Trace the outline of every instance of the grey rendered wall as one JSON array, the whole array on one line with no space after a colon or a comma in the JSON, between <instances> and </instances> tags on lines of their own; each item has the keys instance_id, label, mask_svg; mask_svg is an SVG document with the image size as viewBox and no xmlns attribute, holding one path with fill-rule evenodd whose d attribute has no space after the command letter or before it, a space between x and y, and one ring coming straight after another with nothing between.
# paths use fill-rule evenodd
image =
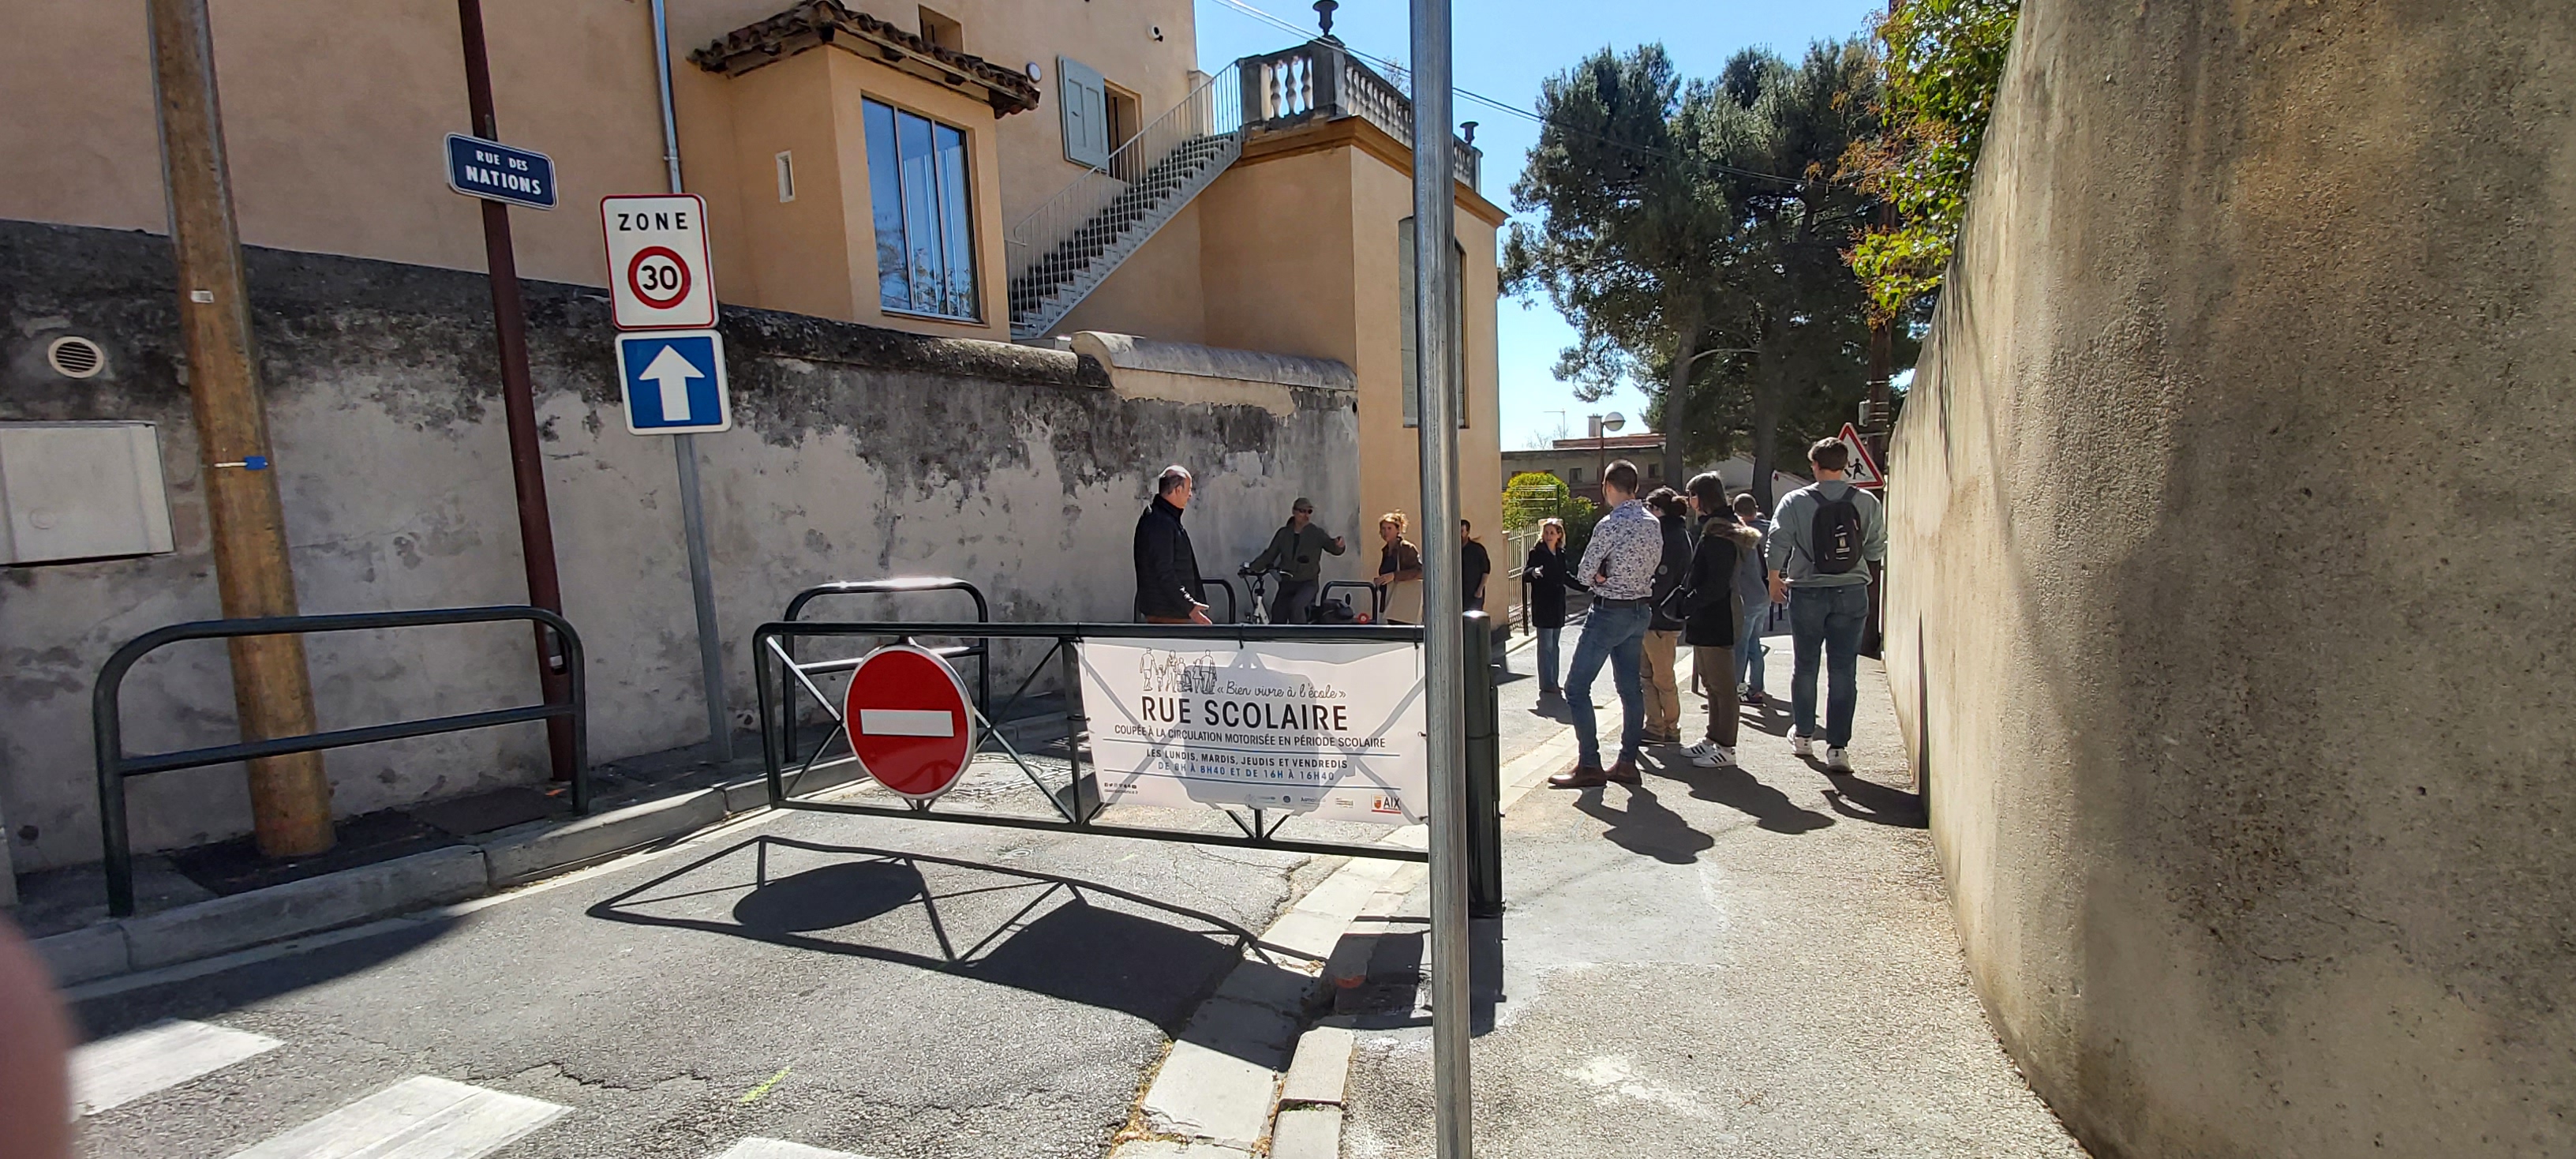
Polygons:
<instances>
[{"instance_id":1,"label":"grey rendered wall","mask_svg":"<svg viewBox=\"0 0 2576 1159\"><path fill-rule=\"evenodd\" d=\"M1896 441L1889 663L1912 742L1929 769L1934 827L1976 985L2030 1080L2097 1155L2183 1157L2576 1155L2576 595L2576 64L2576 4L2447 0L2094 3L2030 0L1981 168L1971 223Z\"/></svg>"},{"instance_id":2,"label":"grey rendered wall","mask_svg":"<svg viewBox=\"0 0 2576 1159\"><path fill-rule=\"evenodd\" d=\"M1163 464L1186 462L1204 478L1189 519L1208 574L1230 574L1304 492L1346 526L1357 519L1356 418L1348 392L1296 390L1293 412L1118 397L1098 365L1064 352L923 337L729 306L725 321L738 429L699 439L733 714L751 724L749 633L803 586L829 579L955 573L984 585L1001 620L1130 619L1132 524ZM251 251L258 340L302 606L311 612L522 602L525 596L490 334L488 284L478 275L331 256ZM87 706L95 668L117 644L159 624L217 616L192 428L179 371L166 239L143 234L0 221L0 420L119 418L158 421L179 551L166 557L0 570L0 804L19 871L94 859L97 843ZM673 460L667 441L628 435L615 401L606 303L592 290L530 282L532 358L567 612L589 645L594 756L609 759L699 742L705 732ZM495 626L311 639L323 724L336 727L520 703L536 695L525 630ZM328 758L342 815L544 776L541 733L532 726L343 751ZM130 745L139 752L213 742L234 736L227 668L219 645L192 643L145 664L125 686ZM249 815L237 767L173 773L137 782L132 814L144 848L244 833ZM44 343L65 332L106 343L110 371L76 384L45 368ZM961 602L879 606L886 614L965 615Z\"/></svg>"}]
</instances>

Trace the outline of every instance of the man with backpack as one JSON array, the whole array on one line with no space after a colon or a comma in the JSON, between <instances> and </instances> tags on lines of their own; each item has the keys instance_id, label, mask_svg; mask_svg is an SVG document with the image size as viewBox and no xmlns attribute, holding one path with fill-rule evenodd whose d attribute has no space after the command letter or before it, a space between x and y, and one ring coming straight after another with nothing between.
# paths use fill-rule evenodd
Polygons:
<instances>
[{"instance_id":1,"label":"man with backpack","mask_svg":"<svg viewBox=\"0 0 2576 1159\"><path fill-rule=\"evenodd\" d=\"M1838 440L1827 437L1811 446L1808 457L1816 482L1783 498L1776 508L1766 551L1772 599L1788 604L1794 648L1792 750L1798 756L1812 759L1816 725L1817 660L1821 649L1828 686L1824 730L1826 767L1837 774L1851 771L1847 753L1857 701L1857 658L1870 606L1869 586L1886 550L1885 516L1879 500L1846 480L1850 450Z\"/></svg>"}]
</instances>

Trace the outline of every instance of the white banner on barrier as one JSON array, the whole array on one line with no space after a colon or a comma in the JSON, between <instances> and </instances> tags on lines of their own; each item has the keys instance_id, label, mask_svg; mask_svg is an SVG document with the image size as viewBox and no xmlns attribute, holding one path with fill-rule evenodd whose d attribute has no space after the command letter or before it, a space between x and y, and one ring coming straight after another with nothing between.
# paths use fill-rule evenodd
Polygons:
<instances>
[{"instance_id":1,"label":"white banner on barrier","mask_svg":"<svg viewBox=\"0 0 2576 1159\"><path fill-rule=\"evenodd\" d=\"M1428 803L1424 692L1418 644L1086 640L1078 644L1083 709L1089 720L1092 754L1103 802L1164 807L1239 806L1315 814L1326 819L1396 824L1421 823Z\"/></svg>"}]
</instances>

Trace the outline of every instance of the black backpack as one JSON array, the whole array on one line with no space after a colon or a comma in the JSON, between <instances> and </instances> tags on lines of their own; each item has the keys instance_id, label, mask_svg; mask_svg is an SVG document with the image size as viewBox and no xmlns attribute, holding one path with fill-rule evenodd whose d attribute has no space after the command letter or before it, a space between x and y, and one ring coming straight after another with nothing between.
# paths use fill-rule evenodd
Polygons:
<instances>
[{"instance_id":1,"label":"black backpack","mask_svg":"<svg viewBox=\"0 0 2576 1159\"><path fill-rule=\"evenodd\" d=\"M1816 506L1811 523L1811 558L1816 574L1847 574L1860 564L1864 534L1862 517L1856 501L1856 488L1847 487L1841 498L1827 498L1820 490L1816 494Z\"/></svg>"}]
</instances>

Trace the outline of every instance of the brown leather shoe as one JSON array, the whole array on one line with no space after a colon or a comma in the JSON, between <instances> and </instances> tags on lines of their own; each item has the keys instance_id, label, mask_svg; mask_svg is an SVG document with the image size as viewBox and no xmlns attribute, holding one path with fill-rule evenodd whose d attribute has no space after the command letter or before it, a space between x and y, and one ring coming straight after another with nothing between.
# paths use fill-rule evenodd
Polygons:
<instances>
[{"instance_id":1,"label":"brown leather shoe","mask_svg":"<svg viewBox=\"0 0 2576 1159\"><path fill-rule=\"evenodd\" d=\"M1641 784L1641 775L1633 760L1621 759L1604 770L1601 775L1606 781L1629 785Z\"/></svg>"},{"instance_id":2,"label":"brown leather shoe","mask_svg":"<svg viewBox=\"0 0 2576 1159\"><path fill-rule=\"evenodd\" d=\"M1566 772L1551 776L1548 781L1551 787L1563 789L1576 789L1598 787L1607 783L1605 771L1597 767L1579 764Z\"/></svg>"}]
</instances>

